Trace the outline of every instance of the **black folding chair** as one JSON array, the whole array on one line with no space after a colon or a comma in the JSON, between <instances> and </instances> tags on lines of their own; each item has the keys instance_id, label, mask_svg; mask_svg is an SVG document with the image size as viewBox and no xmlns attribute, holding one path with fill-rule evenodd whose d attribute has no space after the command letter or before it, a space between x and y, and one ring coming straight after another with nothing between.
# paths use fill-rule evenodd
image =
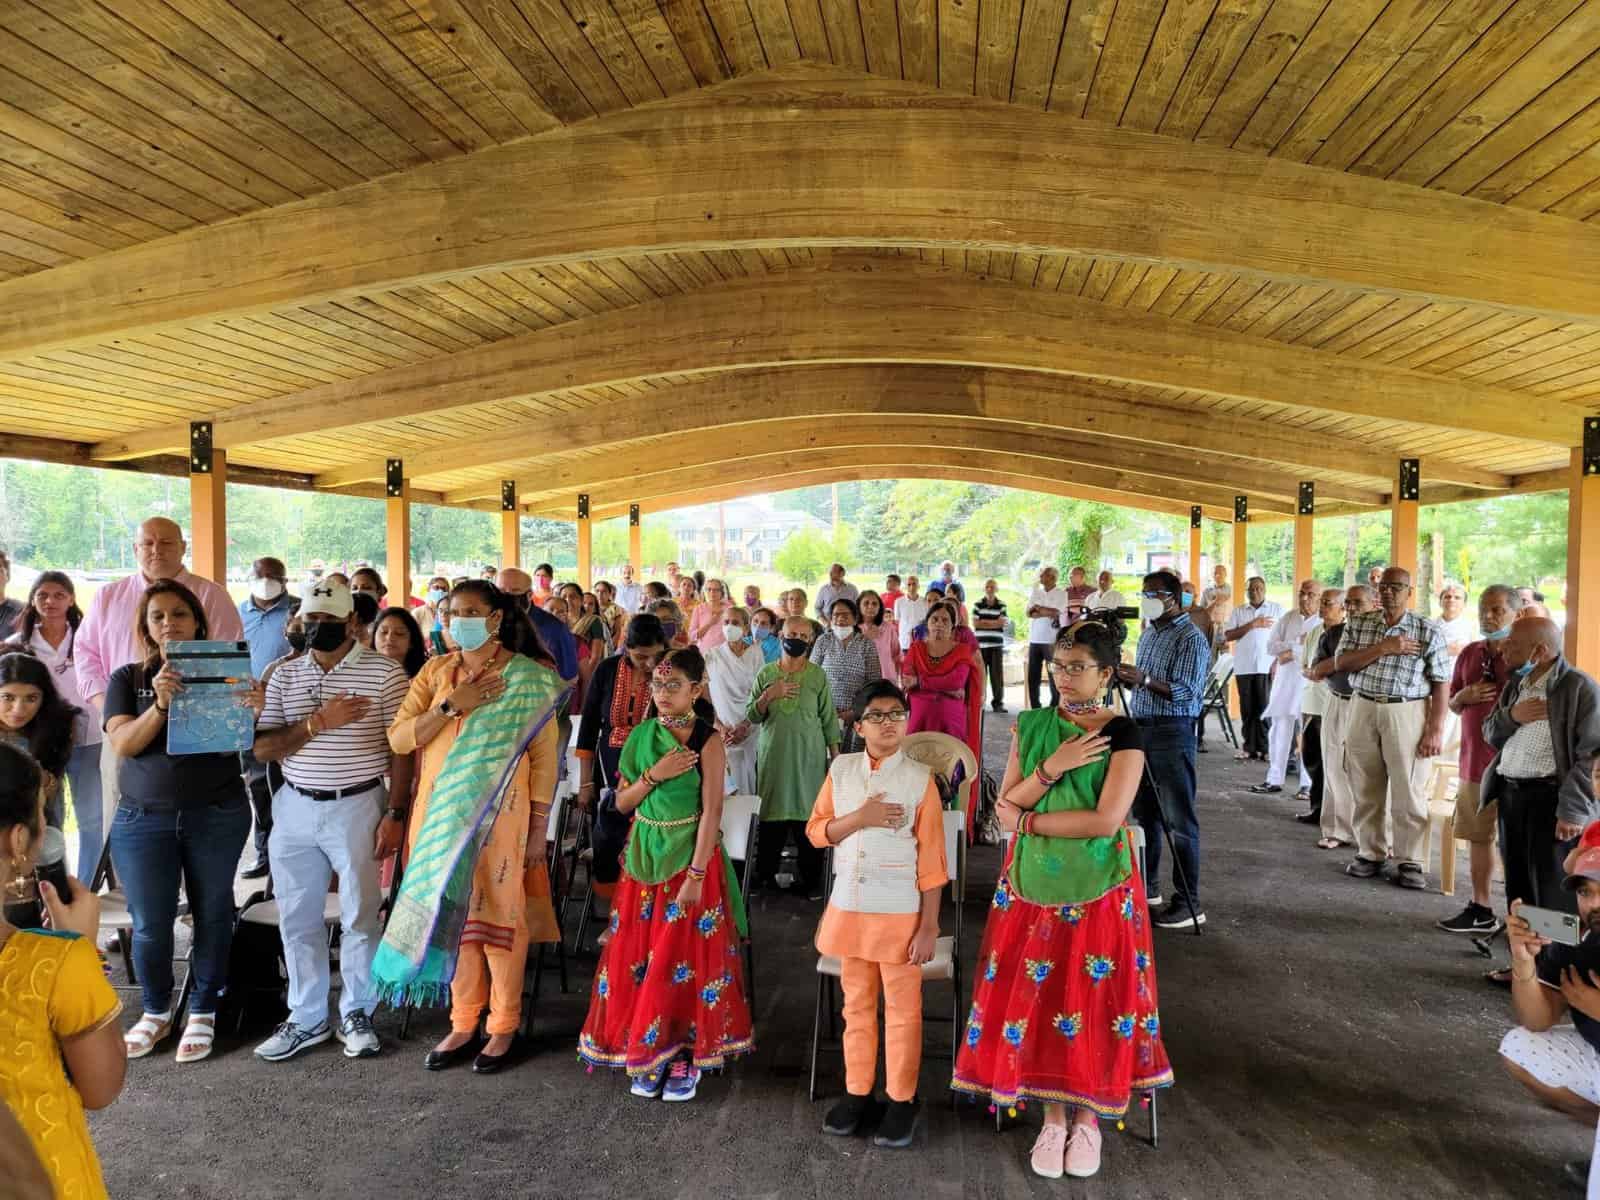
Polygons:
<instances>
[{"instance_id":1,"label":"black folding chair","mask_svg":"<svg viewBox=\"0 0 1600 1200\"><path fill-rule=\"evenodd\" d=\"M1233 676L1231 656L1226 661L1220 660L1213 666L1203 695L1201 712L1197 720L1197 729L1206 716L1214 714L1217 718L1225 739L1234 749L1238 749L1239 741L1229 709L1229 685Z\"/></svg>"}]
</instances>

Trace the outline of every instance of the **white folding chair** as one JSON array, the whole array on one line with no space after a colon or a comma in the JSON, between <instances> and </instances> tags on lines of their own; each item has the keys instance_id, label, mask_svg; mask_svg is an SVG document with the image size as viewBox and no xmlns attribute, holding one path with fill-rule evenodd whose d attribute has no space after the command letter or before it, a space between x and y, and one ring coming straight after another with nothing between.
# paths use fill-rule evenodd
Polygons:
<instances>
[{"instance_id":1,"label":"white folding chair","mask_svg":"<svg viewBox=\"0 0 1600 1200\"><path fill-rule=\"evenodd\" d=\"M941 936L936 940L934 956L922 966L922 981L948 981L951 986L951 1036L950 1055L953 1068L962 1032L961 1006L963 1002L962 957L966 871L966 814L958 809L942 811L947 867L950 872L955 915L953 935ZM815 1102L817 1065L823 1017L826 1012L830 1038L834 1037L835 1025L834 982L842 975L842 959L820 954L816 968L818 978L810 1059L809 1099Z\"/></svg>"},{"instance_id":2,"label":"white folding chair","mask_svg":"<svg viewBox=\"0 0 1600 1200\"><path fill-rule=\"evenodd\" d=\"M737 864L738 880L746 911L747 931L743 944L746 972L746 995L751 1011L755 1008L753 957L753 939L748 927L751 917L749 902L750 882L753 873L761 800L758 796L731 794L724 797L720 826L722 848L732 863Z\"/></svg>"}]
</instances>

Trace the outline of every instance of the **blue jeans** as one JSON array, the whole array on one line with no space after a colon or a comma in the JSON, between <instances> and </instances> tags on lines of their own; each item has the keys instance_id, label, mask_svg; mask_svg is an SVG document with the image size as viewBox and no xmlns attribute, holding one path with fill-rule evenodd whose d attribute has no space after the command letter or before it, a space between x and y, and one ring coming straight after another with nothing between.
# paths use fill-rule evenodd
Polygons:
<instances>
[{"instance_id":1,"label":"blue jeans","mask_svg":"<svg viewBox=\"0 0 1600 1200\"><path fill-rule=\"evenodd\" d=\"M1181 903L1185 892L1199 910L1200 838L1196 806L1196 750L1195 721L1188 717L1139 724L1145 747L1147 774L1142 778L1134 809L1146 833L1145 877L1147 890L1158 887L1159 869L1163 848L1163 827L1170 829L1177 857L1174 873L1174 901ZM1149 784L1152 777L1162 793L1159 804Z\"/></svg>"},{"instance_id":2,"label":"blue jeans","mask_svg":"<svg viewBox=\"0 0 1600 1200\"><path fill-rule=\"evenodd\" d=\"M104 816L102 805L101 747L99 743L73 747L66 772L78 833L78 854L73 874L87 884L91 882L98 865L104 845Z\"/></svg>"},{"instance_id":3,"label":"blue jeans","mask_svg":"<svg viewBox=\"0 0 1600 1200\"><path fill-rule=\"evenodd\" d=\"M226 983L235 913L233 882L251 825L250 807L241 786L237 797L217 806L181 810L142 808L125 802L118 808L110 834L111 854L117 877L126 894L133 922L133 957L142 987L144 1012L155 1014L167 1013L172 1007L174 932L181 875L194 926L192 1013L215 1013Z\"/></svg>"}]
</instances>

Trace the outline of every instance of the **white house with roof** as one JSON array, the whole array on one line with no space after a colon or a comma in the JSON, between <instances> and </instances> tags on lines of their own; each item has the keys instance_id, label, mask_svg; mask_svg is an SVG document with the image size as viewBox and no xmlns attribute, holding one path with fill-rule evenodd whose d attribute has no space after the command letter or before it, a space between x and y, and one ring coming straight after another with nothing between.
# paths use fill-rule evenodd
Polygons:
<instances>
[{"instance_id":1,"label":"white house with roof","mask_svg":"<svg viewBox=\"0 0 1600 1200\"><path fill-rule=\"evenodd\" d=\"M772 558L787 536L805 527L827 533L829 526L809 513L775 509L764 500L740 500L681 509L671 514L670 531L678 547L678 560L683 567L718 567L720 547L722 569L741 567L764 568L770 566Z\"/></svg>"}]
</instances>

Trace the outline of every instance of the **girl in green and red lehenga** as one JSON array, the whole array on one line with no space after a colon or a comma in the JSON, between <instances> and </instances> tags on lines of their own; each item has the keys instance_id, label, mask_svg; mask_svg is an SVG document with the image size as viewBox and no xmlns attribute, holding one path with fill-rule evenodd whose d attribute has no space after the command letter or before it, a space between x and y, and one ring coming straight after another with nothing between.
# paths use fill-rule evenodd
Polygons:
<instances>
[{"instance_id":1,"label":"girl in green and red lehenga","mask_svg":"<svg viewBox=\"0 0 1600 1200\"><path fill-rule=\"evenodd\" d=\"M694 1098L701 1073L754 1048L740 948L747 927L743 899L719 838L726 758L706 693L705 661L697 648L670 651L650 677L654 713L635 728L621 750L617 809L635 814L624 857L623 874L613 898L610 937L603 952L579 1046L579 1057L589 1064L626 1068L634 1095L680 1102Z\"/></svg>"},{"instance_id":2,"label":"girl in green and red lehenga","mask_svg":"<svg viewBox=\"0 0 1600 1200\"><path fill-rule=\"evenodd\" d=\"M1044 1103L1044 1125L1032 1152L1033 1171L1044 1177L1089 1177L1100 1169L1100 1118L1123 1115L1133 1092L1171 1085L1172 1075L1160 1034L1154 961L1146 898L1124 822L1138 790L1144 757L1137 725L1100 705L1120 656L1120 632L1100 622L1082 622L1056 639L1050 663L1061 706L1020 713L997 808L1002 827L1015 834L995 893L980 952L971 1010L951 1086L1008 1108L1024 1097Z\"/></svg>"}]
</instances>

